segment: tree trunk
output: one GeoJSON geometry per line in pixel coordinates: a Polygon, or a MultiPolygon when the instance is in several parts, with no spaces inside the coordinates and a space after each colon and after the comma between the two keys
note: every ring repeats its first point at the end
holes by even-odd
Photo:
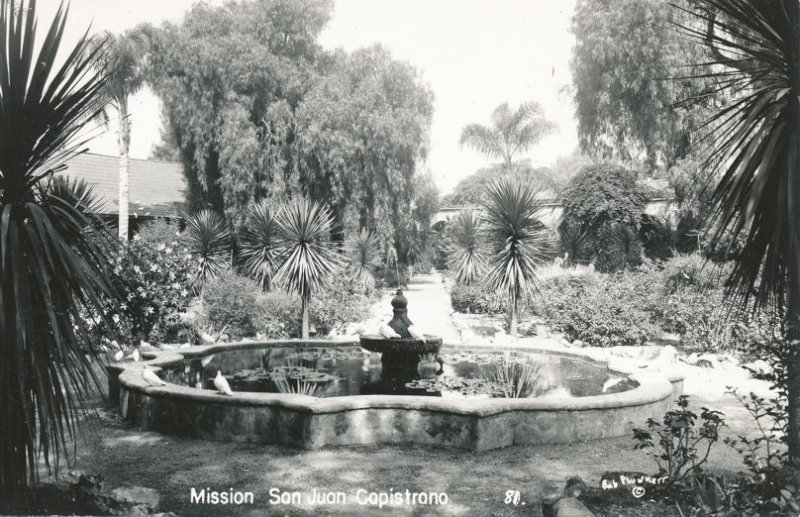
{"type": "Polygon", "coordinates": [[[790,464],[800,469],[800,352],[800,299],[800,102],[798,98],[800,94],[800,6],[796,0],[784,3],[792,30],[791,41],[792,57],[791,68],[792,104],[788,180],[788,207],[790,235],[790,250],[788,258],[788,286],[786,304],[786,329],[791,351],[787,370],[788,378],[788,440],[790,464]]]}
{"type": "Polygon", "coordinates": [[[310,321],[309,312],[309,301],[304,297],[301,298],[302,302],[302,339],[309,339],[310,335],[310,330],[309,319],[310,321]]]}
{"type": "Polygon", "coordinates": [[[128,112],[127,99],[119,99],[119,133],[118,137],[119,151],[119,192],[118,233],[120,241],[127,242],[129,230],[129,161],[130,133],[130,124],[128,116],[128,112]]]}
{"type": "Polygon", "coordinates": [[[516,337],[518,334],[518,302],[519,294],[517,289],[511,295],[510,321],[509,326],[509,333],[512,337],[516,337]]]}

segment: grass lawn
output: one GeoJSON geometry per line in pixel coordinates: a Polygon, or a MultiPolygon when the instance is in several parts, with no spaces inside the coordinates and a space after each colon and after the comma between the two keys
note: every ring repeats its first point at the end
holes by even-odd
{"type": "MultiPolygon", "coordinates": [[[[541,497],[563,486],[566,476],[578,475],[590,486],[597,486],[602,472],[620,470],[654,472],[652,460],[633,448],[632,439],[623,438],[574,444],[539,446],[521,446],[480,453],[423,446],[381,446],[336,448],[308,451],[276,446],[214,442],[180,438],[140,430],[115,418],[98,418],[90,430],[86,442],[79,445],[77,469],[101,476],[108,487],[135,485],[158,489],[162,498],[161,509],[183,515],[441,515],[540,515],[541,497]],[[356,504],[355,493],[360,488],[370,491],[409,490],[413,492],[445,492],[449,499],[448,506],[398,506],[382,509],[356,504]],[[347,494],[346,505],[308,505],[304,499],[301,505],[273,506],[269,504],[269,489],[274,487],[284,491],[341,491],[347,494]],[[254,492],[255,504],[240,506],[199,505],[190,503],[191,487],[225,491],[230,489],[254,492]],[[504,503],[506,490],[520,490],[522,504],[516,507],[504,503]]],[[[624,515],[673,515],[674,508],[645,498],[626,510],[624,515]]],[[[740,469],[740,460],[727,446],[719,444],[712,455],[712,468],[724,470],[740,469]]],[[[736,418],[731,422],[735,428],[749,429],[747,420],[736,418]]],[[[726,411],[725,403],[734,408],[735,401],[715,401],[713,407],[726,411]]]]}

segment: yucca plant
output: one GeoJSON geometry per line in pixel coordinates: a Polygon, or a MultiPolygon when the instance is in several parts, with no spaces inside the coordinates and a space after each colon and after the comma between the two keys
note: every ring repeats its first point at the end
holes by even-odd
{"type": "Polygon", "coordinates": [[[212,210],[204,209],[192,215],[187,222],[187,234],[190,252],[199,258],[199,262],[193,283],[199,290],[209,280],[217,277],[219,273],[230,265],[231,254],[230,239],[230,232],[224,218],[212,210]]]}
{"type": "Polygon", "coordinates": [[[509,178],[502,178],[488,187],[483,207],[482,221],[490,251],[487,268],[487,282],[490,288],[506,292],[509,297],[509,333],[517,336],[517,326],[522,300],[538,289],[538,280],[535,270],[547,260],[551,249],[548,229],[540,219],[542,204],[536,197],[536,193],[532,185],[509,178]]]}
{"type": "Polygon", "coordinates": [[[320,290],[333,273],[341,267],[341,258],[330,239],[330,234],[333,223],[333,217],[328,207],[304,198],[298,198],[287,203],[276,215],[279,230],[281,255],[283,262],[275,276],[275,281],[286,287],[287,291],[297,293],[301,299],[302,313],[302,338],[309,339],[309,308],[312,295],[320,290]]]}
{"type": "Polygon", "coordinates": [[[248,208],[244,225],[240,232],[240,255],[244,271],[250,276],[256,279],[264,291],[268,291],[271,286],[271,282],[280,264],[277,233],[278,228],[274,212],[267,200],[252,203],[248,208]]]}
{"type": "Polygon", "coordinates": [[[590,235],[588,232],[576,225],[562,224],[558,230],[558,234],[561,251],[563,254],[563,267],[572,267],[579,263],[588,261],[591,257],[593,250],[593,243],[590,235]]]}
{"type": "Polygon", "coordinates": [[[468,285],[479,279],[486,269],[486,259],[480,236],[480,218],[477,211],[471,210],[466,210],[461,212],[453,219],[450,234],[452,241],[452,245],[449,251],[447,261],[448,266],[454,274],[454,278],[457,284],[468,285]]]}
{"type": "Polygon", "coordinates": [[[720,85],[733,93],[733,100],[713,115],[707,123],[710,156],[705,165],[712,174],[708,183],[713,187],[712,240],[717,241],[729,233],[732,242],[745,235],[745,243],[729,280],[728,297],[737,307],[746,307],[753,299],[760,305],[786,307],[785,324],[793,351],[788,361],[789,455],[793,466],[800,466],[800,355],[797,350],[800,339],[800,102],[800,4],[794,0],[698,0],[693,11],[698,27],[682,27],[692,37],[707,48],[712,58],[712,71],[720,85]]]}
{"type": "Polygon", "coordinates": [[[350,282],[355,285],[365,292],[370,292],[375,286],[375,270],[380,264],[380,249],[377,235],[363,227],[347,244],[347,250],[349,257],[349,272],[350,282]]]}
{"type": "Polygon", "coordinates": [[[76,411],[86,406],[98,382],[91,369],[95,349],[92,338],[82,323],[82,309],[99,310],[107,300],[117,298],[109,279],[110,273],[101,249],[88,230],[103,231],[100,222],[89,213],[90,194],[73,188],[77,184],[52,180],[55,173],[65,168],[63,164],[86,146],[82,131],[86,122],[98,117],[106,77],[92,68],[103,48],[90,50],[90,38],[85,35],[63,55],[58,55],[66,20],[66,8],[59,8],[43,40],[37,41],[36,2],[0,0],[0,199],[0,416],[0,510],[13,507],[36,479],[39,460],[58,469],[60,460],[69,459],[67,443],[76,437],[78,421],[76,411]]]}

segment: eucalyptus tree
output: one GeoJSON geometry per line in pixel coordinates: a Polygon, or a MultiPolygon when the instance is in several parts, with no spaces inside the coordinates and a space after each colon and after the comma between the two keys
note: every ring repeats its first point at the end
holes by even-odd
{"type": "MultiPolygon", "coordinates": [[[[129,212],[129,154],[131,138],[131,115],[129,109],[129,99],[145,85],[145,62],[148,51],[147,29],[141,26],[117,35],[107,32],[103,33],[102,38],[95,40],[97,45],[102,45],[105,49],[99,56],[96,66],[108,75],[105,91],[109,105],[118,114],[119,178],[119,195],[118,234],[120,239],[124,241],[128,240],[129,212]]],[[[108,122],[110,118],[106,113],[104,119],[108,122]]]]}
{"type": "MultiPolygon", "coordinates": [[[[707,73],[706,50],[682,38],[675,25],[688,21],[684,11],[660,0],[578,0],[573,17],[572,28],[576,40],[571,61],[574,89],[574,100],[580,146],[585,153],[605,159],[642,160],[651,168],[661,167],[665,169],[696,150],[694,131],[717,105],[720,95],[715,78],[707,73]]],[[[692,0],[674,0],[676,5],[687,6],[692,0]]]]}
{"type": "Polygon", "coordinates": [[[101,113],[108,76],[94,66],[106,51],[85,34],[70,48],[61,48],[67,13],[62,4],[42,39],[37,37],[37,2],[0,0],[0,71],[0,230],[0,395],[0,510],[10,509],[37,479],[40,460],[50,467],[69,455],[67,442],[75,439],[79,429],[78,413],[99,383],[91,367],[97,353],[93,337],[83,322],[87,311],[101,313],[104,302],[119,299],[110,282],[111,273],[99,239],[114,239],[91,212],[91,194],[83,186],[54,179],[54,174],[66,168],[65,163],[86,147],[84,127],[101,113]]]}
{"type": "Polygon", "coordinates": [[[507,178],[502,178],[489,186],[483,206],[482,223],[485,229],[485,235],[489,245],[489,254],[486,277],[489,288],[505,291],[509,297],[509,333],[516,336],[521,304],[525,297],[538,289],[537,267],[545,263],[551,253],[550,233],[548,228],[541,220],[543,204],[536,196],[536,191],[532,185],[507,178]]]}
{"type": "Polygon", "coordinates": [[[302,337],[306,340],[309,336],[309,311],[311,299],[314,293],[319,292],[330,278],[342,266],[342,260],[334,244],[330,239],[331,229],[334,223],[332,213],[327,206],[311,201],[306,198],[295,198],[287,203],[276,215],[279,231],[282,264],[275,275],[275,281],[300,297],[302,309],[302,337]]]}
{"type": "Polygon", "coordinates": [[[492,159],[501,159],[506,170],[510,170],[515,156],[524,152],[537,143],[554,129],[555,125],[545,118],[541,106],[537,103],[531,102],[523,103],[514,111],[507,102],[496,107],[492,115],[491,125],[483,125],[475,123],[465,126],[462,130],[460,138],[460,145],[470,147],[492,159]]]}
{"type": "Polygon", "coordinates": [[[714,73],[723,84],[736,92],[733,101],[708,120],[711,151],[706,164],[711,173],[714,240],[720,240],[727,232],[735,238],[744,236],[744,246],[730,276],[728,295],[737,306],[746,307],[751,301],[761,306],[785,308],[784,320],[789,353],[784,359],[788,381],[788,424],[787,437],[790,461],[796,467],[800,466],[800,307],[800,102],[800,4],[796,1],[766,0],[755,2],[740,0],[699,0],[693,13],[696,23],[683,29],[713,55],[714,73]]]}

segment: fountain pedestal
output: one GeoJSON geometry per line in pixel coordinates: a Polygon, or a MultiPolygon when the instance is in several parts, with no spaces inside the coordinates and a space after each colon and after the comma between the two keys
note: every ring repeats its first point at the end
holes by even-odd
{"type": "Polygon", "coordinates": [[[399,288],[391,302],[393,309],[393,317],[387,324],[401,336],[397,338],[385,338],[373,335],[363,335],[360,339],[360,345],[367,350],[381,353],[382,375],[382,382],[401,388],[407,383],[419,378],[418,366],[422,357],[427,354],[437,355],[442,345],[442,339],[437,336],[425,334],[425,340],[413,338],[407,329],[413,324],[407,316],[407,307],[408,301],[399,288]]]}

